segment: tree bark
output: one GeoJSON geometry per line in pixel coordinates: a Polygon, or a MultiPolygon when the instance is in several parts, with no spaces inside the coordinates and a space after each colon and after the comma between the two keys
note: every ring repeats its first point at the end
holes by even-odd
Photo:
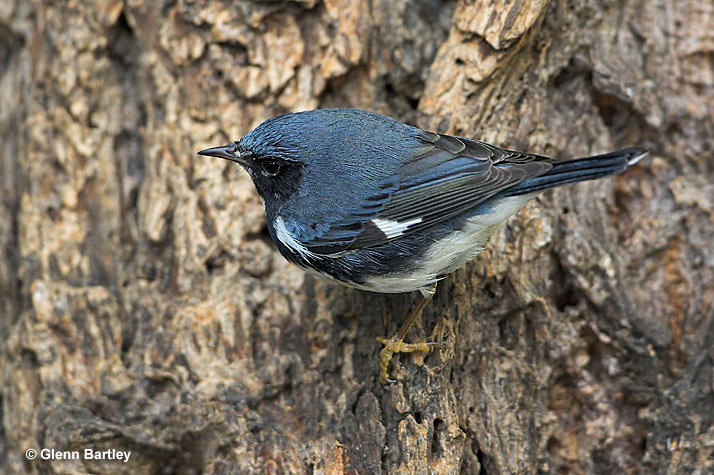
{"type": "Polygon", "coordinates": [[[107,0],[60,2],[0,1],[0,283],[2,396],[0,470],[4,473],[501,473],[712,473],[714,464],[714,6],[710,0],[460,0],[311,0],[275,2],[107,0]],[[567,158],[638,144],[651,146],[651,155],[624,175],[546,192],[508,222],[478,259],[445,279],[409,338],[444,342],[445,350],[396,358],[391,370],[398,382],[383,387],[377,382],[378,336],[392,334],[420,296],[368,294],[312,279],[283,260],[267,237],[261,203],[247,175],[232,164],[195,156],[196,150],[237,139],[268,117],[287,111],[332,106],[367,108],[439,132],[475,137],[508,148],[567,158]],[[131,451],[130,461],[26,459],[30,449],[131,451]]]}

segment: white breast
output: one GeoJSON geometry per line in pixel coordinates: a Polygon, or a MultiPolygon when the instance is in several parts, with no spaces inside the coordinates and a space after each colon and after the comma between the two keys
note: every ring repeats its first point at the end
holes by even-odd
{"type": "Polygon", "coordinates": [[[288,230],[282,217],[277,215],[273,222],[273,225],[277,239],[284,245],[297,253],[305,259],[312,258],[319,258],[320,256],[308,250],[303,244],[296,240],[288,230]]]}

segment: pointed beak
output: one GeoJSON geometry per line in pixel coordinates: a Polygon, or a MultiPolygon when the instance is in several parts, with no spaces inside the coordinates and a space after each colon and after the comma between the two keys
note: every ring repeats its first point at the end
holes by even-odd
{"type": "Polygon", "coordinates": [[[196,152],[200,155],[216,157],[225,159],[240,163],[239,158],[235,153],[235,145],[230,145],[209,148],[196,152]]]}

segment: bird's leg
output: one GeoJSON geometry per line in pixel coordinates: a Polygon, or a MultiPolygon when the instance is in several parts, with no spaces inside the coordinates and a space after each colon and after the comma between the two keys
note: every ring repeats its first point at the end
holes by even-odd
{"type": "Polygon", "coordinates": [[[388,367],[392,358],[395,353],[425,352],[430,350],[432,346],[437,346],[440,344],[432,342],[406,343],[403,340],[407,332],[415,320],[422,312],[424,308],[432,299],[436,291],[437,284],[435,283],[425,291],[424,299],[415,307],[396,334],[390,338],[384,337],[377,337],[377,341],[385,345],[380,354],[380,361],[379,365],[380,369],[379,379],[380,383],[384,385],[388,382],[395,382],[388,377],[388,367]]]}

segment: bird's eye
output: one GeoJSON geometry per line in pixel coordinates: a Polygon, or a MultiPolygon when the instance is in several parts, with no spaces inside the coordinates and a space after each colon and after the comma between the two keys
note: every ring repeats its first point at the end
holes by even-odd
{"type": "Polygon", "coordinates": [[[272,160],[265,160],[260,164],[267,175],[273,176],[277,175],[280,170],[281,165],[278,161],[272,160]]]}

